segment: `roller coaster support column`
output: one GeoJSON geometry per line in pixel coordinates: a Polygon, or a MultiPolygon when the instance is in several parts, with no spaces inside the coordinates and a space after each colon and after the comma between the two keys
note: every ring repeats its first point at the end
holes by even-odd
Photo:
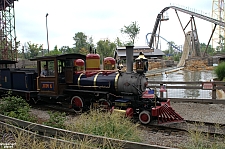
{"type": "Polygon", "coordinates": [[[215,24],[211,35],[205,50],[203,56],[204,57],[208,49],[208,47],[212,38],[213,35],[216,28],[217,24],[215,24]]]}
{"type": "MultiPolygon", "coordinates": [[[[185,37],[185,40],[189,41],[188,40],[188,39],[185,32],[185,28],[189,25],[188,24],[191,22],[189,21],[184,29],[183,26],[182,24],[179,16],[176,9],[175,8],[175,12],[178,18],[180,24],[185,37]]],[[[190,42],[188,42],[189,44],[188,45],[190,49],[190,42]]]]}

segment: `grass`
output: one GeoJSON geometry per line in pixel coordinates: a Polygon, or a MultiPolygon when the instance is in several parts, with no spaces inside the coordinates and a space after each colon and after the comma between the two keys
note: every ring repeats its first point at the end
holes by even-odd
{"type": "MultiPolygon", "coordinates": [[[[14,144],[15,145],[11,148],[18,149],[47,149],[45,148],[54,149],[69,149],[73,148],[86,149],[92,148],[90,142],[90,141],[84,139],[84,140],[78,142],[71,139],[71,137],[64,137],[60,139],[56,140],[58,139],[45,140],[40,138],[35,135],[29,133],[25,131],[20,131],[12,129],[5,128],[1,128],[0,126],[1,129],[0,134],[10,134],[12,139],[11,138],[11,143],[9,141],[9,140],[5,142],[0,142],[5,145],[0,145],[0,149],[9,147],[10,144],[14,144]],[[7,147],[6,142],[9,145],[7,147]],[[4,129],[4,133],[3,131],[4,129]]],[[[1,135],[0,137],[1,139],[1,135]]]]}
{"type": "MultiPolygon", "coordinates": [[[[141,142],[143,138],[141,138],[141,132],[138,128],[138,124],[133,123],[130,119],[125,117],[119,113],[115,113],[103,112],[99,110],[92,110],[87,113],[83,113],[78,117],[71,118],[70,120],[65,122],[66,117],[65,113],[59,114],[58,112],[54,113],[49,112],[51,118],[43,123],[53,127],[64,128],[68,130],[89,134],[97,135],[121,140],[125,140],[137,142],[141,142]]],[[[92,140],[88,138],[78,140],[72,139],[73,137],[64,135],[61,139],[77,143],[77,145],[64,141],[60,142],[56,140],[46,141],[24,132],[11,131],[14,136],[16,144],[16,148],[53,148],[89,148],[90,146],[100,148],[123,148],[123,144],[113,144],[109,140],[105,140],[101,143],[97,143],[96,140],[92,140]]],[[[189,133],[190,135],[188,141],[184,144],[180,144],[180,148],[187,149],[225,149],[225,137],[212,136],[204,133],[200,131],[196,131],[190,130],[189,133]]],[[[28,114],[30,108],[27,104],[23,102],[21,98],[17,97],[13,97],[7,96],[2,99],[0,105],[1,114],[3,114],[25,120],[32,121],[36,119],[29,115],[28,114]]],[[[0,144],[5,142],[1,142],[3,139],[3,135],[5,133],[1,127],[0,130],[0,144]]],[[[200,124],[196,124],[196,127],[200,127],[205,125],[202,123],[200,124]]],[[[220,128],[219,124],[216,124],[215,127],[220,128]]],[[[5,147],[1,146],[0,145],[0,149],[5,147]]],[[[8,139],[12,138],[9,135],[8,139]]],[[[159,140],[162,141],[167,141],[165,140],[159,140]]]]}
{"type": "MultiPolygon", "coordinates": [[[[131,120],[122,116],[118,113],[101,112],[97,110],[92,110],[88,113],[84,113],[77,118],[77,117],[72,118],[69,122],[67,121],[63,126],[68,130],[89,134],[98,135],[121,140],[125,140],[141,142],[140,133],[137,128],[138,125],[133,123],[131,120]]],[[[25,132],[11,131],[15,133],[14,134],[16,144],[16,148],[29,148],[33,149],[38,148],[64,148],[90,148],[90,146],[96,148],[114,149],[115,148],[123,148],[123,144],[119,143],[118,142],[114,144],[107,139],[103,140],[100,144],[98,141],[100,140],[94,140],[90,138],[79,139],[77,140],[70,136],[65,135],[59,139],[61,139],[77,143],[77,145],[72,144],[67,142],[60,142],[55,140],[47,141],[36,137],[25,132]]],[[[61,118],[59,118],[64,116],[63,115],[55,117],[55,114],[51,114],[53,119],[50,118],[51,121],[47,121],[48,125],[50,125],[54,127],[52,121],[56,121],[56,117],[61,123],[61,118]]],[[[0,139],[1,141],[1,134],[0,139]]]]}
{"type": "MultiPolygon", "coordinates": [[[[190,130],[189,129],[189,134],[190,136],[188,141],[186,142],[188,143],[182,144],[181,143],[180,148],[185,149],[224,149],[225,147],[225,137],[220,137],[216,135],[213,136],[207,133],[203,133],[202,131],[190,130]]],[[[199,123],[201,124],[195,124],[196,129],[198,127],[204,126],[204,123],[199,123]]],[[[214,127],[219,128],[219,125],[217,124],[214,125],[216,126],[214,127]]]]}
{"type": "MultiPolygon", "coordinates": [[[[71,118],[71,120],[66,122],[64,126],[67,129],[73,131],[90,134],[103,136],[111,138],[115,138],[121,140],[127,140],[132,141],[141,142],[140,132],[137,128],[138,125],[133,123],[130,119],[124,117],[117,113],[112,113],[114,114],[99,111],[97,110],[93,110],[88,113],[84,113],[78,117],[71,118]]],[[[46,148],[63,149],[75,148],[84,149],[93,147],[96,148],[114,149],[115,148],[123,148],[123,144],[113,144],[109,140],[105,140],[101,143],[97,143],[99,142],[90,138],[87,138],[75,140],[72,136],[65,135],[59,138],[67,141],[62,141],[55,140],[47,141],[39,138],[35,136],[31,135],[26,132],[20,132],[13,130],[7,130],[3,133],[13,132],[15,139],[16,144],[16,148],[42,149],[46,148]]],[[[225,149],[225,137],[219,137],[215,135],[213,136],[208,134],[201,131],[197,131],[192,129],[193,130],[189,130],[189,138],[185,144],[178,145],[179,148],[184,149],[225,149]]],[[[197,128],[204,126],[204,123],[199,123],[193,126],[197,128]]],[[[0,140],[2,140],[1,135],[3,132],[1,127],[0,129],[0,140]]],[[[220,129],[219,124],[215,124],[216,129],[220,129]]],[[[167,141],[165,140],[158,140],[161,141],[167,141]]],[[[1,149],[4,146],[0,146],[1,149]]]]}
{"type": "Polygon", "coordinates": [[[112,138],[116,138],[116,139],[132,141],[139,142],[141,141],[140,134],[138,130],[138,125],[133,123],[130,119],[123,116],[122,117],[120,113],[114,113],[112,114],[108,112],[102,112],[98,110],[92,110],[88,113],[81,114],[78,120],[77,119],[73,119],[66,125],[66,129],[77,132],[79,132],[96,135],[112,138]]]}

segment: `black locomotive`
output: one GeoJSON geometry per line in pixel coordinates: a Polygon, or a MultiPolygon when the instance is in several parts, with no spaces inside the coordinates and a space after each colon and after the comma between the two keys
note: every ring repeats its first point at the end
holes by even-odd
{"type": "Polygon", "coordinates": [[[144,74],[148,69],[148,61],[141,52],[139,56],[135,61],[136,72],[133,71],[133,46],[126,46],[126,53],[127,57],[126,62],[126,71],[122,71],[121,69],[115,70],[116,63],[114,59],[110,57],[104,58],[104,69],[100,69],[100,56],[94,52],[87,55],[75,54],[68,54],[53,56],[38,57],[30,60],[33,61],[37,61],[37,69],[14,68],[1,68],[0,78],[1,76],[1,84],[0,91],[3,93],[10,90],[13,94],[22,96],[28,101],[36,101],[41,100],[65,103],[69,104],[69,107],[74,109],[75,112],[80,112],[88,110],[91,108],[98,108],[100,107],[106,110],[123,112],[130,117],[138,117],[141,123],[148,124],[153,119],[158,118],[159,123],[184,120],[170,107],[170,100],[163,100],[155,96],[155,94],[147,88],[148,81],[144,74]],[[41,70],[45,64],[48,68],[48,76],[40,76],[41,70]]]}

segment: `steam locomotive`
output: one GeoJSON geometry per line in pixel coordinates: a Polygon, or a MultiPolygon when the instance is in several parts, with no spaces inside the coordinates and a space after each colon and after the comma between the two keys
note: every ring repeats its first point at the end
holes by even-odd
{"type": "Polygon", "coordinates": [[[59,102],[67,104],[76,112],[78,113],[89,110],[91,108],[101,108],[105,110],[123,112],[128,117],[134,117],[139,119],[142,124],[148,124],[154,119],[158,119],[158,123],[177,121],[184,120],[170,107],[170,100],[165,100],[158,98],[152,90],[147,88],[148,80],[145,76],[145,73],[148,69],[148,61],[141,52],[139,56],[135,61],[136,72],[133,69],[133,46],[126,46],[126,71],[122,71],[121,68],[115,70],[116,62],[114,58],[110,57],[104,58],[104,69],[100,69],[100,56],[94,52],[90,52],[88,55],[74,54],[67,54],[51,56],[37,57],[30,61],[37,61],[37,69],[17,68],[1,68],[0,71],[1,82],[0,93],[5,93],[6,91],[10,91],[14,94],[24,97],[28,101],[36,101],[41,100],[53,102],[59,102]],[[48,68],[48,75],[43,77],[40,75],[41,69],[45,64],[48,68]]]}

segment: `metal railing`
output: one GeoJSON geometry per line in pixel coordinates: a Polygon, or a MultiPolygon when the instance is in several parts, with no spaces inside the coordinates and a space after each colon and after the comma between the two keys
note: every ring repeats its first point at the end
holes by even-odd
{"type": "Polygon", "coordinates": [[[156,91],[156,95],[161,98],[168,98],[175,101],[181,100],[184,101],[191,101],[214,102],[218,103],[223,102],[225,103],[225,91],[224,93],[225,87],[225,82],[214,81],[212,82],[200,82],[202,81],[194,82],[186,82],[168,81],[148,81],[148,86],[150,89],[154,89],[156,91]]]}

